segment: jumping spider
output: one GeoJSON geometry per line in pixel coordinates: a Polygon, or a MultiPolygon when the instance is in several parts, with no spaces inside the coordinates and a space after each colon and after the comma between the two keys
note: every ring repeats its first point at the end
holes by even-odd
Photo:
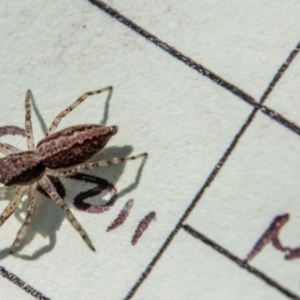
{"type": "Polygon", "coordinates": [[[102,89],[85,93],[66,109],[61,112],[53,121],[47,133],[47,136],[38,143],[35,148],[32,129],[30,100],[34,98],[28,89],[25,101],[25,108],[26,112],[25,123],[28,151],[18,152],[12,147],[6,144],[0,143],[0,151],[6,156],[0,160],[0,182],[4,184],[2,191],[12,188],[16,188],[14,195],[0,217],[0,226],[13,214],[21,202],[24,193],[29,185],[28,200],[28,210],[23,225],[22,225],[10,250],[12,254],[24,235],[30,223],[36,206],[36,192],[38,185],[63,209],[68,219],[73,226],[79,233],[91,250],[96,251],[91,241],[81,226],[67,206],[55,188],[55,186],[49,178],[51,177],[69,176],[80,172],[98,167],[106,166],[147,156],[147,152],[134,156],[126,157],[87,163],[85,162],[92,157],[104,147],[112,136],[117,133],[117,127],[113,126],[107,127],[94,124],[80,125],[74,126],[55,132],[62,118],[68,114],[89,96],[101,93],[107,91],[111,92],[112,87],[107,87],[102,89]]]}

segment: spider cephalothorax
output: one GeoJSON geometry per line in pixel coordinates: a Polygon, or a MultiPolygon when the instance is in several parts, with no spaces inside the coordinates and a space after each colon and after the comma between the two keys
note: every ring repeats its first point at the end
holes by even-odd
{"type": "Polygon", "coordinates": [[[0,217],[0,226],[12,215],[19,205],[27,186],[29,186],[28,207],[28,211],[24,222],[11,248],[10,253],[12,253],[23,237],[30,222],[36,206],[36,198],[35,194],[37,186],[48,194],[65,212],[67,217],[73,226],[80,234],[89,247],[93,250],[95,249],[90,240],[55,188],[51,178],[61,176],[71,176],[80,172],[86,170],[118,163],[125,161],[147,156],[147,152],[134,156],[126,157],[88,163],[84,163],[102,149],[113,135],[117,133],[117,127],[113,126],[109,127],[93,124],[73,126],[54,133],[61,120],[65,116],[81,103],[89,96],[112,90],[112,87],[107,87],[100,90],[85,93],[66,109],[57,116],[50,127],[46,137],[38,143],[37,147],[35,147],[32,130],[30,103],[33,94],[28,90],[25,102],[26,113],[25,124],[28,148],[28,151],[18,152],[11,146],[6,144],[0,143],[0,151],[6,156],[0,160],[0,180],[4,185],[3,189],[5,190],[12,187],[16,188],[15,194],[3,212],[0,217]]]}

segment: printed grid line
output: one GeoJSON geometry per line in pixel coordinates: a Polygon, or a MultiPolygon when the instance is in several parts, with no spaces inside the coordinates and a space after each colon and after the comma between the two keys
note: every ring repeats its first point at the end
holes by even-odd
{"type": "MultiPolygon", "coordinates": [[[[207,77],[217,84],[226,89],[246,102],[254,107],[254,108],[244,124],[240,129],[227,149],[207,179],[202,187],[186,210],[181,218],[162,246],[123,300],[128,300],[132,298],[138,289],[148,276],[153,268],[167,248],[175,236],[183,226],[183,223],[200,200],[206,189],[215,178],[235,148],[238,142],[249,126],[259,110],[280,124],[291,130],[300,136],[300,129],[298,126],[270,108],[263,104],[275,86],[287,69],[300,50],[300,41],[296,46],[276,73],[258,102],[252,97],[234,85],[230,83],[206,68],[202,65],[196,62],[173,47],[162,41],[154,35],[144,29],[108,5],[98,0],[87,0],[106,13],[148,40],[160,48],[198,72],[202,75],[207,77]]],[[[256,275],[270,285],[291,299],[299,299],[298,297],[282,286],[262,273],[248,265],[248,271],[256,275]]]]}
{"type": "Polygon", "coordinates": [[[246,270],[250,273],[256,276],[271,286],[275,288],[281,292],[283,294],[289,298],[295,300],[300,300],[300,298],[296,295],[291,292],[280,285],[275,281],[256,268],[252,267],[248,263],[234,255],[224,248],[205,236],[194,229],[190,226],[186,224],[184,224],[183,226],[182,224],[182,229],[193,237],[201,241],[207,245],[213,248],[214,250],[223,255],[235,263],[240,267],[246,270]]]}
{"type": "MultiPolygon", "coordinates": [[[[93,0],[87,0],[91,3],[95,5],[100,9],[148,40],[202,75],[207,77],[217,84],[229,91],[254,107],[254,109],[236,135],[224,154],[218,162],[200,190],[186,210],[173,230],[146,269],[124,299],[131,299],[137,290],[147,277],[158,260],[162,255],[178,231],[182,228],[195,237],[201,240],[229,258],[233,260],[241,266],[245,266],[245,263],[239,263],[239,259],[217,244],[194,230],[190,226],[182,224],[202,197],[205,190],[212,182],[234,149],[240,139],[254,118],[258,110],[262,111],[266,115],[270,117],[282,125],[288,128],[300,136],[300,128],[295,124],[273,110],[262,104],[266,99],[287,68],[298,53],[300,48],[300,41],[291,53],[285,62],[277,72],[258,103],[257,103],[253,97],[249,95],[241,89],[230,83],[206,68],[202,65],[196,62],[173,47],[162,41],[108,5],[101,1],[93,0]]],[[[0,274],[16,284],[25,291],[29,293],[37,299],[50,299],[33,288],[24,282],[15,275],[5,270],[6,269],[0,265],[0,274]],[[16,278],[15,282],[10,278],[16,278]]],[[[295,295],[269,278],[259,271],[248,265],[247,270],[265,281],[287,296],[292,299],[300,299],[295,295]]]]}
{"type": "MultiPolygon", "coordinates": [[[[299,135],[300,133],[300,128],[292,122],[288,120],[278,113],[264,105],[261,104],[274,87],[270,85],[261,98],[260,104],[251,96],[233,84],[225,80],[224,79],[195,61],[172,46],[161,40],[157,37],[144,29],[134,22],[113,8],[99,0],[87,0],[109,15],[145,38],[149,41],[188,66],[227,90],[240,98],[250,105],[259,109],[265,114],[284,126],[290,129],[299,135]]],[[[283,65],[276,73],[274,77],[274,84],[280,79],[280,73],[285,71],[286,67],[293,59],[299,50],[300,42],[299,42],[291,54],[283,65]]]]}
{"type": "Polygon", "coordinates": [[[4,267],[0,266],[0,275],[5,278],[6,278],[13,283],[23,290],[31,295],[35,298],[41,300],[49,300],[51,299],[45,296],[41,293],[31,286],[29,285],[17,276],[14,274],[6,270],[4,267]]]}

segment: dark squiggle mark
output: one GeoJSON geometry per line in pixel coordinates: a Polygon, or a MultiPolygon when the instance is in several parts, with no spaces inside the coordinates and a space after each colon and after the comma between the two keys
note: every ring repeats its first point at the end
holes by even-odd
{"type": "MultiPolygon", "coordinates": [[[[67,178],[96,184],[96,187],[84,192],[80,192],[74,199],[74,204],[77,209],[90,213],[102,213],[108,211],[114,204],[117,198],[117,191],[115,187],[105,179],[94,176],[82,173],[78,173],[73,175],[67,177],[67,178]],[[109,191],[112,197],[105,205],[93,205],[85,202],[86,198],[92,197],[98,195],[105,190],[109,191]]],[[[62,183],[59,178],[47,175],[55,187],[59,195],[64,199],[66,195],[66,191],[62,183]]],[[[39,184],[37,188],[40,193],[41,193],[47,197],[50,198],[39,184]]]]}
{"type": "Polygon", "coordinates": [[[6,126],[0,127],[0,137],[6,135],[20,135],[24,137],[26,137],[26,133],[24,129],[16,126],[10,125],[8,126],[6,126]]]}
{"type": "Polygon", "coordinates": [[[89,175],[82,173],[78,173],[67,177],[68,178],[87,182],[96,184],[96,187],[84,192],[80,192],[74,199],[74,205],[80,210],[90,213],[102,213],[108,211],[114,204],[117,198],[117,191],[114,185],[113,185],[106,180],[95,176],[89,175]],[[112,197],[105,205],[94,205],[84,202],[87,198],[98,195],[105,190],[109,191],[112,197]]]}
{"type": "MultiPolygon", "coordinates": [[[[16,126],[10,125],[11,126],[6,126],[0,127],[0,137],[7,135],[20,135],[24,137],[26,136],[26,134],[25,130],[21,128],[16,126]]],[[[15,146],[5,143],[2,144],[9,148],[12,152],[16,153],[22,151],[15,146]]]]}
{"type": "Polygon", "coordinates": [[[156,213],[152,211],[141,220],[136,229],[133,237],[132,238],[131,243],[133,246],[136,245],[136,244],[141,236],[142,236],[143,232],[147,229],[151,221],[156,219],[156,213]]]}
{"type": "Polygon", "coordinates": [[[287,260],[292,260],[298,258],[300,258],[300,247],[292,249],[288,247],[286,247],[285,250],[286,253],[285,258],[287,260]]]}
{"type": "Polygon", "coordinates": [[[37,299],[42,300],[49,300],[51,299],[47,297],[43,295],[43,294],[36,290],[32,287],[22,280],[17,276],[10,272],[5,269],[4,267],[0,266],[0,275],[5,278],[6,278],[13,283],[31,295],[37,299]]]}
{"type": "Polygon", "coordinates": [[[129,199],[125,204],[123,208],[115,220],[108,226],[107,231],[108,232],[115,229],[123,224],[127,218],[132,207],[133,207],[134,199],[129,199]]]}
{"type": "Polygon", "coordinates": [[[298,248],[293,249],[289,247],[284,247],[279,239],[279,237],[280,229],[288,222],[289,218],[289,214],[286,214],[275,217],[275,218],[269,227],[262,236],[257,242],[254,246],[253,248],[247,256],[244,262],[248,262],[254,258],[267,244],[272,243],[273,246],[278,250],[285,253],[285,257],[283,257],[287,260],[290,260],[298,258],[300,258],[300,247],[298,248]]]}
{"type": "Polygon", "coordinates": [[[267,244],[271,242],[275,248],[281,251],[284,249],[280,242],[278,238],[279,231],[286,223],[289,219],[289,215],[287,214],[283,214],[285,215],[278,216],[276,217],[269,227],[262,236],[257,242],[252,249],[245,260],[247,262],[248,262],[256,256],[267,244]]]}

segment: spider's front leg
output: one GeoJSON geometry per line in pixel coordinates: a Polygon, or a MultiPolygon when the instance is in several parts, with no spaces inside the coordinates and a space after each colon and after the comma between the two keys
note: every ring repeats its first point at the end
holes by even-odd
{"type": "Polygon", "coordinates": [[[90,96],[102,93],[102,92],[109,91],[108,98],[109,99],[112,92],[112,86],[108,86],[110,87],[101,88],[103,89],[87,92],[82,95],[72,104],[66,109],[61,112],[54,120],[51,125],[48,131],[47,136],[53,134],[58,126],[62,118],[66,116],[68,114],[80,104],[90,96]]]}

